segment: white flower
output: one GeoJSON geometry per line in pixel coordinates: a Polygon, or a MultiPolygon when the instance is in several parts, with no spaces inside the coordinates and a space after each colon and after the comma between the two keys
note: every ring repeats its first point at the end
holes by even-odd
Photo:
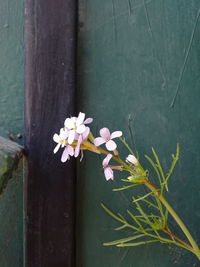
{"type": "Polygon", "coordinates": [[[78,116],[79,117],[74,117],[68,118],[65,120],[64,125],[69,132],[68,141],[69,144],[72,144],[75,139],[77,140],[79,139],[79,135],[84,134],[85,130],[86,132],[86,128],[85,124],[88,124],[92,122],[94,120],[91,118],[89,118],[85,120],[85,113],[80,112],[78,116]]]}
{"type": "Polygon", "coordinates": [[[132,164],[136,166],[137,166],[139,162],[138,162],[137,158],[133,155],[129,154],[127,158],[126,159],[127,162],[132,164]]]}
{"type": "Polygon", "coordinates": [[[60,147],[65,147],[61,157],[61,161],[64,162],[66,162],[69,158],[70,160],[70,156],[74,156],[74,148],[65,142],[68,137],[68,132],[67,130],[62,128],[61,130],[60,128],[60,134],[54,134],[53,139],[57,144],[55,148],[54,149],[54,154],[58,151],[60,147]]]}
{"type": "Polygon", "coordinates": [[[62,162],[66,162],[69,158],[70,160],[70,156],[74,156],[74,148],[72,146],[68,145],[67,144],[62,154],[61,161],[62,162]]]}
{"type": "Polygon", "coordinates": [[[60,130],[60,134],[58,135],[59,134],[54,134],[53,139],[57,144],[56,147],[55,146],[53,153],[54,151],[54,154],[58,151],[60,147],[64,147],[65,146],[65,142],[64,142],[68,136],[68,133],[66,129],[65,131],[62,127],[60,130]]]}
{"type": "Polygon", "coordinates": [[[93,120],[94,119],[90,118],[85,119],[85,114],[81,112],[80,112],[78,116],[79,117],[75,117],[67,118],[64,123],[64,128],[61,129],[59,134],[54,134],[53,139],[57,144],[55,148],[54,149],[54,154],[55,152],[56,154],[60,147],[64,148],[61,159],[62,162],[66,162],[70,157],[71,156],[78,157],[79,154],[81,150],[81,144],[83,144],[86,140],[87,139],[90,132],[90,128],[85,125],[88,124],[92,122],[93,120]],[[76,146],[72,143],[75,141],[77,142],[76,146]]]}

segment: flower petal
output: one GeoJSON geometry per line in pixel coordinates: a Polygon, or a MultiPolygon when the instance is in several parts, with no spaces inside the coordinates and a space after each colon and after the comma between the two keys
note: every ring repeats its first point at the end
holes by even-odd
{"type": "Polygon", "coordinates": [[[104,174],[107,181],[111,179],[112,181],[114,179],[113,170],[112,169],[108,167],[109,168],[105,168],[104,170],[104,174]]]}
{"type": "Polygon", "coordinates": [[[77,119],[76,124],[77,126],[83,123],[85,118],[85,113],[80,112],[77,119]]]}
{"type": "Polygon", "coordinates": [[[76,132],[79,134],[81,134],[85,131],[85,127],[86,128],[84,124],[80,124],[82,125],[77,126],[76,132]]]}
{"type": "Polygon", "coordinates": [[[68,130],[67,129],[63,129],[63,127],[60,131],[60,139],[64,140],[67,139],[68,135],[68,130]]]}
{"type": "Polygon", "coordinates": [[[120,131],[116,131],[111,134],[111,139],[116,138],[122,136],[122,132],[120,131]]]}
{"type": "Polygon", "coordinates": [[[78,157],[80,150],[80,146],[77,145],[75,149],[74,157],[76,157],[74,158],[78,157]]]}
{"type": "Polygon", "coordinates": [[[65,162],[69,159],[69,155],[67,149],[65,148],[62,154],[61,161],[61,162],[65,162]]]}
{"type": "Polygon", "coordinates": [[[75,134],[74,140],[78,140],[78,137],[79,139],[80,134],[76,133],[75,134]]]}
{"type": "Polygon", "coordinates": [[[83,150],[81,150],[81,154],[80,161],[81,162],[83,158],[83,150]]]}
{"type": "Polygon", "coordinates": [[[58,151],[61,145],[59,142],[54,149],[54,151],[53,149],[54,154],[58,151]]]}
{"type": "Polygon", "coordinates": [[[74,156],[74,148],[72,146],[68,145],[67,147],[67,151],[70,156],[74,156]]]}
{"type": "Polygon", "coordinates": [[[94,139],[94,142],[95,146],[99,146],[107,141],[105,139],[101,137],[98,137],[94,139]]]}
{"type": "Polygon", "coordinates": [[[116,149],[117,147],[116,143],[112,140],[108,140],[110,141],[106,142],[106,146],[107,150],[112,151],[116,149]]]}
{"type": "Polygon", "coordinates": [[[91,118],[87,118],[84,122],[84,124],[89,124],[93,122],[93,119],[91,118]]]}
{"type": "Polygon", "coordinates": [[[66,128],[71,129],[74,127],[74,121],[72,119],[68,118],[67,118],[64,123],[64,124],[66,128]]]}
{"type": "Polygon", "coordinates": [[[77,157],[78,157],[80,150],[80,146],[82,142],[82,136],[80,135],[78,140],[77,147],[76,145],[74,156],[77,157]]]}
{"type": "Polygon", "coordinates": [[[59,143],[60,139],[60,136],[58,134],[54,134],[53,139],[56,143],[59,143]]]}
{"type": "Polygon", "coordinates": [[[69,132],[68,143],[71,144],[73,143],[75,136],[75,130],[70,130],[69,132]]]}
{"type": "Polygon", "coordinates": [[[106,159],[105,157],[102,163],[103,167],[106,167],[107,166],[109,162],[112,157],[112,154],[108,154],[106,157],[106,159]]]}
{"type": "Polygon", "coordinates": [[[133,155],[132,154],[128,155],[128,157],[126,159],[127,162],[130,163],[135,164],[133,165],[138,165],[138,161],[136,157],[133,155]]]}
{"type": "Polygon", "coordinates": [[[88,136],[90,132],[90,128],[88,127],[86,127],[84,133],[82,135],[83,140],[85,140],[88,136]]]}
{"type": "Polygon", "coordinates": [[[105,140],[110,139],[110,132],[108,128],[104,128],[100,129],[100,136],[105,139],[105,140]]]}

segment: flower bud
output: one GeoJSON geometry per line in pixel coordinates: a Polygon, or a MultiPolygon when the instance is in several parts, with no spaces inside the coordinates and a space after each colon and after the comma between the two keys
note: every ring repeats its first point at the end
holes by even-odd
{"type": "Polygon", "coordinates": [[[133,155],[129,154],[127,158],[126,159],[127,162],[132,164],[136,166],[137,166],[139,162],[138,162],[137,158],[133,155]]]}

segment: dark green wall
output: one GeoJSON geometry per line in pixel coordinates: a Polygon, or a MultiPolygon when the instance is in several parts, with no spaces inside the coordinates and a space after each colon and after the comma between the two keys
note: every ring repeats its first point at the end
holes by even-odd
{"type": "MultiPolygon", "coordinates": [[[[5,137],[14,139],[16,141],[22,143],[22,139],[18,139],[23,132],[23,96],[24,86],[23,82],[24,78],[23,71],[23,17],[24,12],[22,0],[0,0],[0,135],[5,137]]],[[[14,173],[0,197],[0,267],[23,267],[23,183],[23,164],[21,160],[18,170],[14,173]]],[[[2,162],[0,162],[0,166],[2,167],[2,162]]]]}
{"type": "Polygon", "coordinates": [[[23,83],[24,79],[23,72],[23,16],[24,12],[23,7],[23,1],[21,0],[16,1],[10,0],[1,0],[0,3],[0,135],[7,137],[10,135],[15,138],[18,133],[22,134],[23,124],[23,93],[24,87],[23,83]]]}
{"type": "MultiPolygon", "coordinates": [[[[180,142],[181,150],[180,160],[170,183],[170,193],[167,197],[188,226],[196,240],[200,245],[200,211],[199,207],[200,195],[200,144],[199,140],[200,124],[200,60],[200,21],[199,17],[200,7],[200,2],[195,0],[130,0],[124,1],[112,0],[80,0],[79,9],[79,42],[78,71],[79,87],[78,91],[79,103],[79,109],[95,119],[93,130],[96,135],[101,127],[108,127],[112,130],[122,130],[129,142],[133,144],[133,148],[139,152],[142,163],[146,164],[143,154],[150,153],[152,145],[157,150],[166,169],[171,155],[175,150],[176,143],[180,142]],[[133,135],[132,141],[128,129],[128,117],[132,115],[133,135]]],[[[78,242],[77,267],[111,267],[139,267],[200,266],[195,257],[187,252],[177,248],[159,244],[150,245],[137,248],[124,249],[103,247],[101,243],[119,238],[124,235],[111,230],[118,225],[99,207],[99,202],[104,202],[115,211],[125,209],[130,206],[130,193],[115,193],[110,190],[117,187],[118,181],[106,183],[101,168],[101,162],[97,156],[85,152],[84,160],[79,164],[78,183],[78,214],[77,237],[78,242]]],[[[175,226],[172,220],[171,225],[175,226]]]]}
{"type": "MultiPolygon", "coordinates": [[[[18,166],[17,170],[13,172],[7,185],[2,194],[0,194],[0,223],[1,227],[0,234],[0,267],[23,267],[23,203],[22,199],[23,191],[23,159],[21,159],[18,166]]],[[[3,167],[1,163],[1,168],[3,167]]]]}

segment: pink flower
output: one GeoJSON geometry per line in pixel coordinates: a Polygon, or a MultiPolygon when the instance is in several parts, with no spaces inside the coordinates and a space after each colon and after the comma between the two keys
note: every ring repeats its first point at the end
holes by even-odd
{"type": "Polygon", "coordinates": [[[109,162],[112,157],[112,155],[110,154],[108,154],[105,159],[104,159],[102,163],[104,170],[104,174],[107,181],[111,179],[112,181],[114,178],[113,171],[111,167],[108,166],[109,162]]]}
{"type": "Polygon", "coordinates": [[[114,151],[117,147],[116,143],[112,140],[112,139],[122,136],[122,132],[120,131],[116,131],[111,134],[110,133],[109,129],[107,128],[102,128],[100,131],[100,136],[102,137],[98,137],[94,139],[94,142],[95,146],[99,146],[105,143],[107,150],[112,151],[114,151]]]}
{"type": "Polygon", "coordinates": [[[64,124],[66,128],[69,132],[68,143],[71,144],[72,144],[75,139],[79,140],[78,139],[77,135],[83,134],[86,130],[86,128],[85,124],[88,124],[92,122],[94,120],[91,118],[89,118],[85,120],[85,113],[80,112],[78,116],[79,117],[75,117],[67,118],[64,123],[64,124]]]}
{"type": "Polygon", "coordinates": [[[69,158],[70,160],[70,156],[74,156],[74,148],[72,146],[68,145],[67,144],[62,154],[61,161],[62,162],[66,162],[69,158]]]}
{"type": "Polygon", "coordinates": [[[80,147],[82,143],[83,143],[86,138],[87,140],[88,134],[89,136],[90,129],[91,128],[87,127],[86,126],[85,131],[84,133],[79,135],[78,137],[78,141],[76,146],[74,156],[77,157],[78,157],[80,151],[80,147]]]}

